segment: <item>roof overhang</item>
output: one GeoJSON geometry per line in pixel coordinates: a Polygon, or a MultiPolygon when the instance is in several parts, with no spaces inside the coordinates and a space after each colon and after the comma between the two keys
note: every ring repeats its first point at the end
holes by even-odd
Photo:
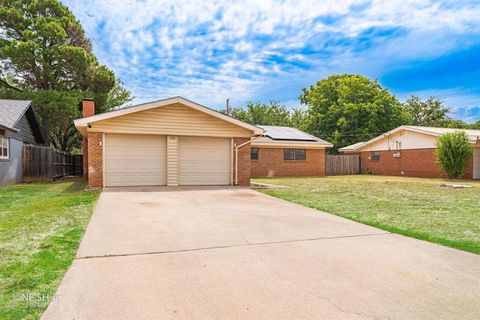
{"type": "Polygon", "coordinates": [[[251,131],[253,135],[259,135],[263,134],[264,130],[260,128],[239,120],[215,110],[209,108],[196,103],[182,97],[173,97],[165,99],[146,103],[113,111],[74,120],[74,123],[77,129],[85,136],[89,125],[96,122],[130,114],[151,109],[158,108],[177,103],[181,104],[214,117],[225,121],[251,131]]]}
{"type": "Polygon", "coordinates": [[[276,148],[294,148],[317,149],[322,149],[329,148],[333,147],[333,144],[329,144],[314,142],[299,141],[289,140],[282,140],[260,141],[255,141],[258,139],[253,139],[251,144],[253,147],[276,148]]]}
{"type": "MultiPolygon", "coordinates": [[[[409,131],[423,134],[438,137],[443,134],[438,132],[434,132],[418,127],[407,126],[403,125],[405,126],[400,126],[389,131],[363,143],[354,144],[349,146],[344,147],[339,149],[339,151],[346,153],[358,152],[366,146],[387,137],[402,131],[409,131]]],[[[469,141],[472,143],[477,143],[478,139],[474,139],[469,137],[469,141]]],[[[457,130],[462,131],[462,128],[457,130]]]]}
{"type": "Polygon", "coordinates": [[[4,125],[0,123],[0,129],[2,129],[14,132],[19,132],[20,130],[15,128],[4,125]]]}

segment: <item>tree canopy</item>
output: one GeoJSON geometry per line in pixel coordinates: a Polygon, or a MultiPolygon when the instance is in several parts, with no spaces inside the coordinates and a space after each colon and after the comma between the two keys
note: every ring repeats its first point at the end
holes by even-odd
{"type": "Polygon", "coordinates": [[[413,95],[408,98],[404,104],[405,111],[408,117],[408,123],[412,125],[423,126],[430,126],[434,127],[447,126],[452,119],[447,115],[450,113],[450,109],[444,106],[443,102],[439,98],[435,97],[430,97],[425,100],[423,100],[417,96],[413,95]]]}
{"type": "Polygon", "coordinates": [[[233,108],[231,114],[234,117],[238,119],[254,125],[265,125],[288,126],[300,126],[303,121],[303,111],[299,110],[289,110],[286,106],[282,105],[275,101],[270,101],[270,104],[248,102],[246,108],[233,108]]]}
{"type": "Polygon", "coordinates": [[[309,88],[304,88],[299,100],[307,106],[305,128],[311,134],[324,138],[335,145],[335,149],[361,141],[365,141],[405,123],[406,115],[401,104],[396,97],[378,83],[360,75],[346,74],[339,75],[335,74],[319,81],[309,88]]]}
{"type": "Polygon", "coordinates": [[[249,102],[245,108],[233,108],[231,115],[236,118],[254,125],[274,125],[295,127],[334,143],[334,152],[344,146],[355,143],[368,140],[401,125],[412,125],[472,129],[480,129],[480,120],[472,124],[449,117],[450,110],[438,97],[431,97],[425,100],[413,95],[402,103],[391,93],[380,85],[378,81],[373,81],[360,75],[347,74],[339,75],[335,74],[317,82],[309,88],[304,88],[299,100],[307,109],[291,109],[274,101],[267,104],[249,102]]]}
{"type": "Polygon", "coordinates": [[[0,0],[0,66],[0,98],[10,98],[31,99],[40,119],[47,141],[56,147],[68,151],[78,147],[80,139],[71,121],[80,116],[79,101],[86,97],[93,98],[96,103],[96,112],[100,113],[125,103],[131,99],[130,94],[110,69],[100,64],[92,52],[92,46],[81,25],[68,8],[56,0],[30,0],[26,1],[0,0]]]}

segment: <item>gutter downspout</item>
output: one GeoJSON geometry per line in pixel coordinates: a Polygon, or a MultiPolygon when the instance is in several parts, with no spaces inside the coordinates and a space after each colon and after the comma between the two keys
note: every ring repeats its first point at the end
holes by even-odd
{"type": "Polygon", "coordinates": [[[237,145],[234,146],[235,152],[235,172],[234,185],[238,185],[238,150],[242,147],[246,145],[251,143],[252,141],[251,139],[247,141],[237,146],[237,145]]]}

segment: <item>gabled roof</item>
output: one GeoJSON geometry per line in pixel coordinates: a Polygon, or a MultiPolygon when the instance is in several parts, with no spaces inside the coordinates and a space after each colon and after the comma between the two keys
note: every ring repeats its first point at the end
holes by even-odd
{"type": "Polygon", "coordinates": [[[383,138],[404,130],[420,133],[433,136],[441,136],[442,134],[455,132],[458,131],[464,131],[467,135],[471,143],[475,143],[480,140],[480,130],[463,129],[453,128],[441,128],[433,127],[415,126],[403,125],[389,131],[383,134],[365,142],[361,142],[344,147],[338,150],[342,152],[349,151],[349,152],[358,150],[379,140],[383,138]]]}
{"type": "Polygon", "coordinates": [[[184,98],[179,96],[170,98],[154,101],[120,109],[88,117],[77,119],[74,122],[76,127],[80,130],[95,122],[110,119],[121,116],[150,109],[159,108],[176,103],[179,103],[188,107],[225,121],[252,131],[254,135],[259,135],[263,133],[263,129],[260,128],[234,118],[215,110],[209,108],[184,98]]]}
{"type": "Polygon", "coordinates": [[[35,137],[36,142],[42,144],[46,141],[42,133],[38,119],[32,106],[30,100],[22,100],[4,99],[0,99],[0,127],[15,132],[21,131],[17,127],[18,122],[23,118],[24,114],[28,120],[35,137]]]}
{"type": "Polygon", "coordinates": [[[344,147],[339,149],[339,151],[343,152],[348,151],[352,151],[358,148],[359,148],[365,144],[367,142],[360,142],[347,146],[344,147]]]}
{"type": "Polygon", "coordinates": [[[0,125],[7,128],[11,128],[15,130],[14,128],[17,123],[25,113],[31,104],[31,100],[20,100],[0,99],[0,125]]]}
{"type": "Polygon", "coordinates": [[[252,143],[253,146],[278,146],[307,147],[320,147],[324,148],[333,146],[332,144],[326,141],[302,131],[296,128],[280,126],[266,126],[262,125],[257,127],[259,127],[265,130],[264,134],[260,137],[253,140],[252,143]]]}
{"type": "Polygon", "coordinates": [[[428,127],[418,126],[402,126],[405,130],[409,130],[414,131],[421,133],[429,134],[435,136],[439,136],[446,133],[450,133],[458,131],[463,131],[468,135],[469,139],[471,142],[475,142],[480,139],[480,130],[467,129],[449,128],[428,127]]]}

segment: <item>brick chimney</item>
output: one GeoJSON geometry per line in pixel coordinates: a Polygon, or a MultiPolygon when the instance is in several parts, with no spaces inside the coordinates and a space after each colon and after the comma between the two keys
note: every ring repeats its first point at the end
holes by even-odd
{"type": "Polygon", "coordinates": [[[82,100],[82,116],[85,117],[93,116],[95,113],[95,104],[94,100],[89,98],[86,98],[82,100]]]}

